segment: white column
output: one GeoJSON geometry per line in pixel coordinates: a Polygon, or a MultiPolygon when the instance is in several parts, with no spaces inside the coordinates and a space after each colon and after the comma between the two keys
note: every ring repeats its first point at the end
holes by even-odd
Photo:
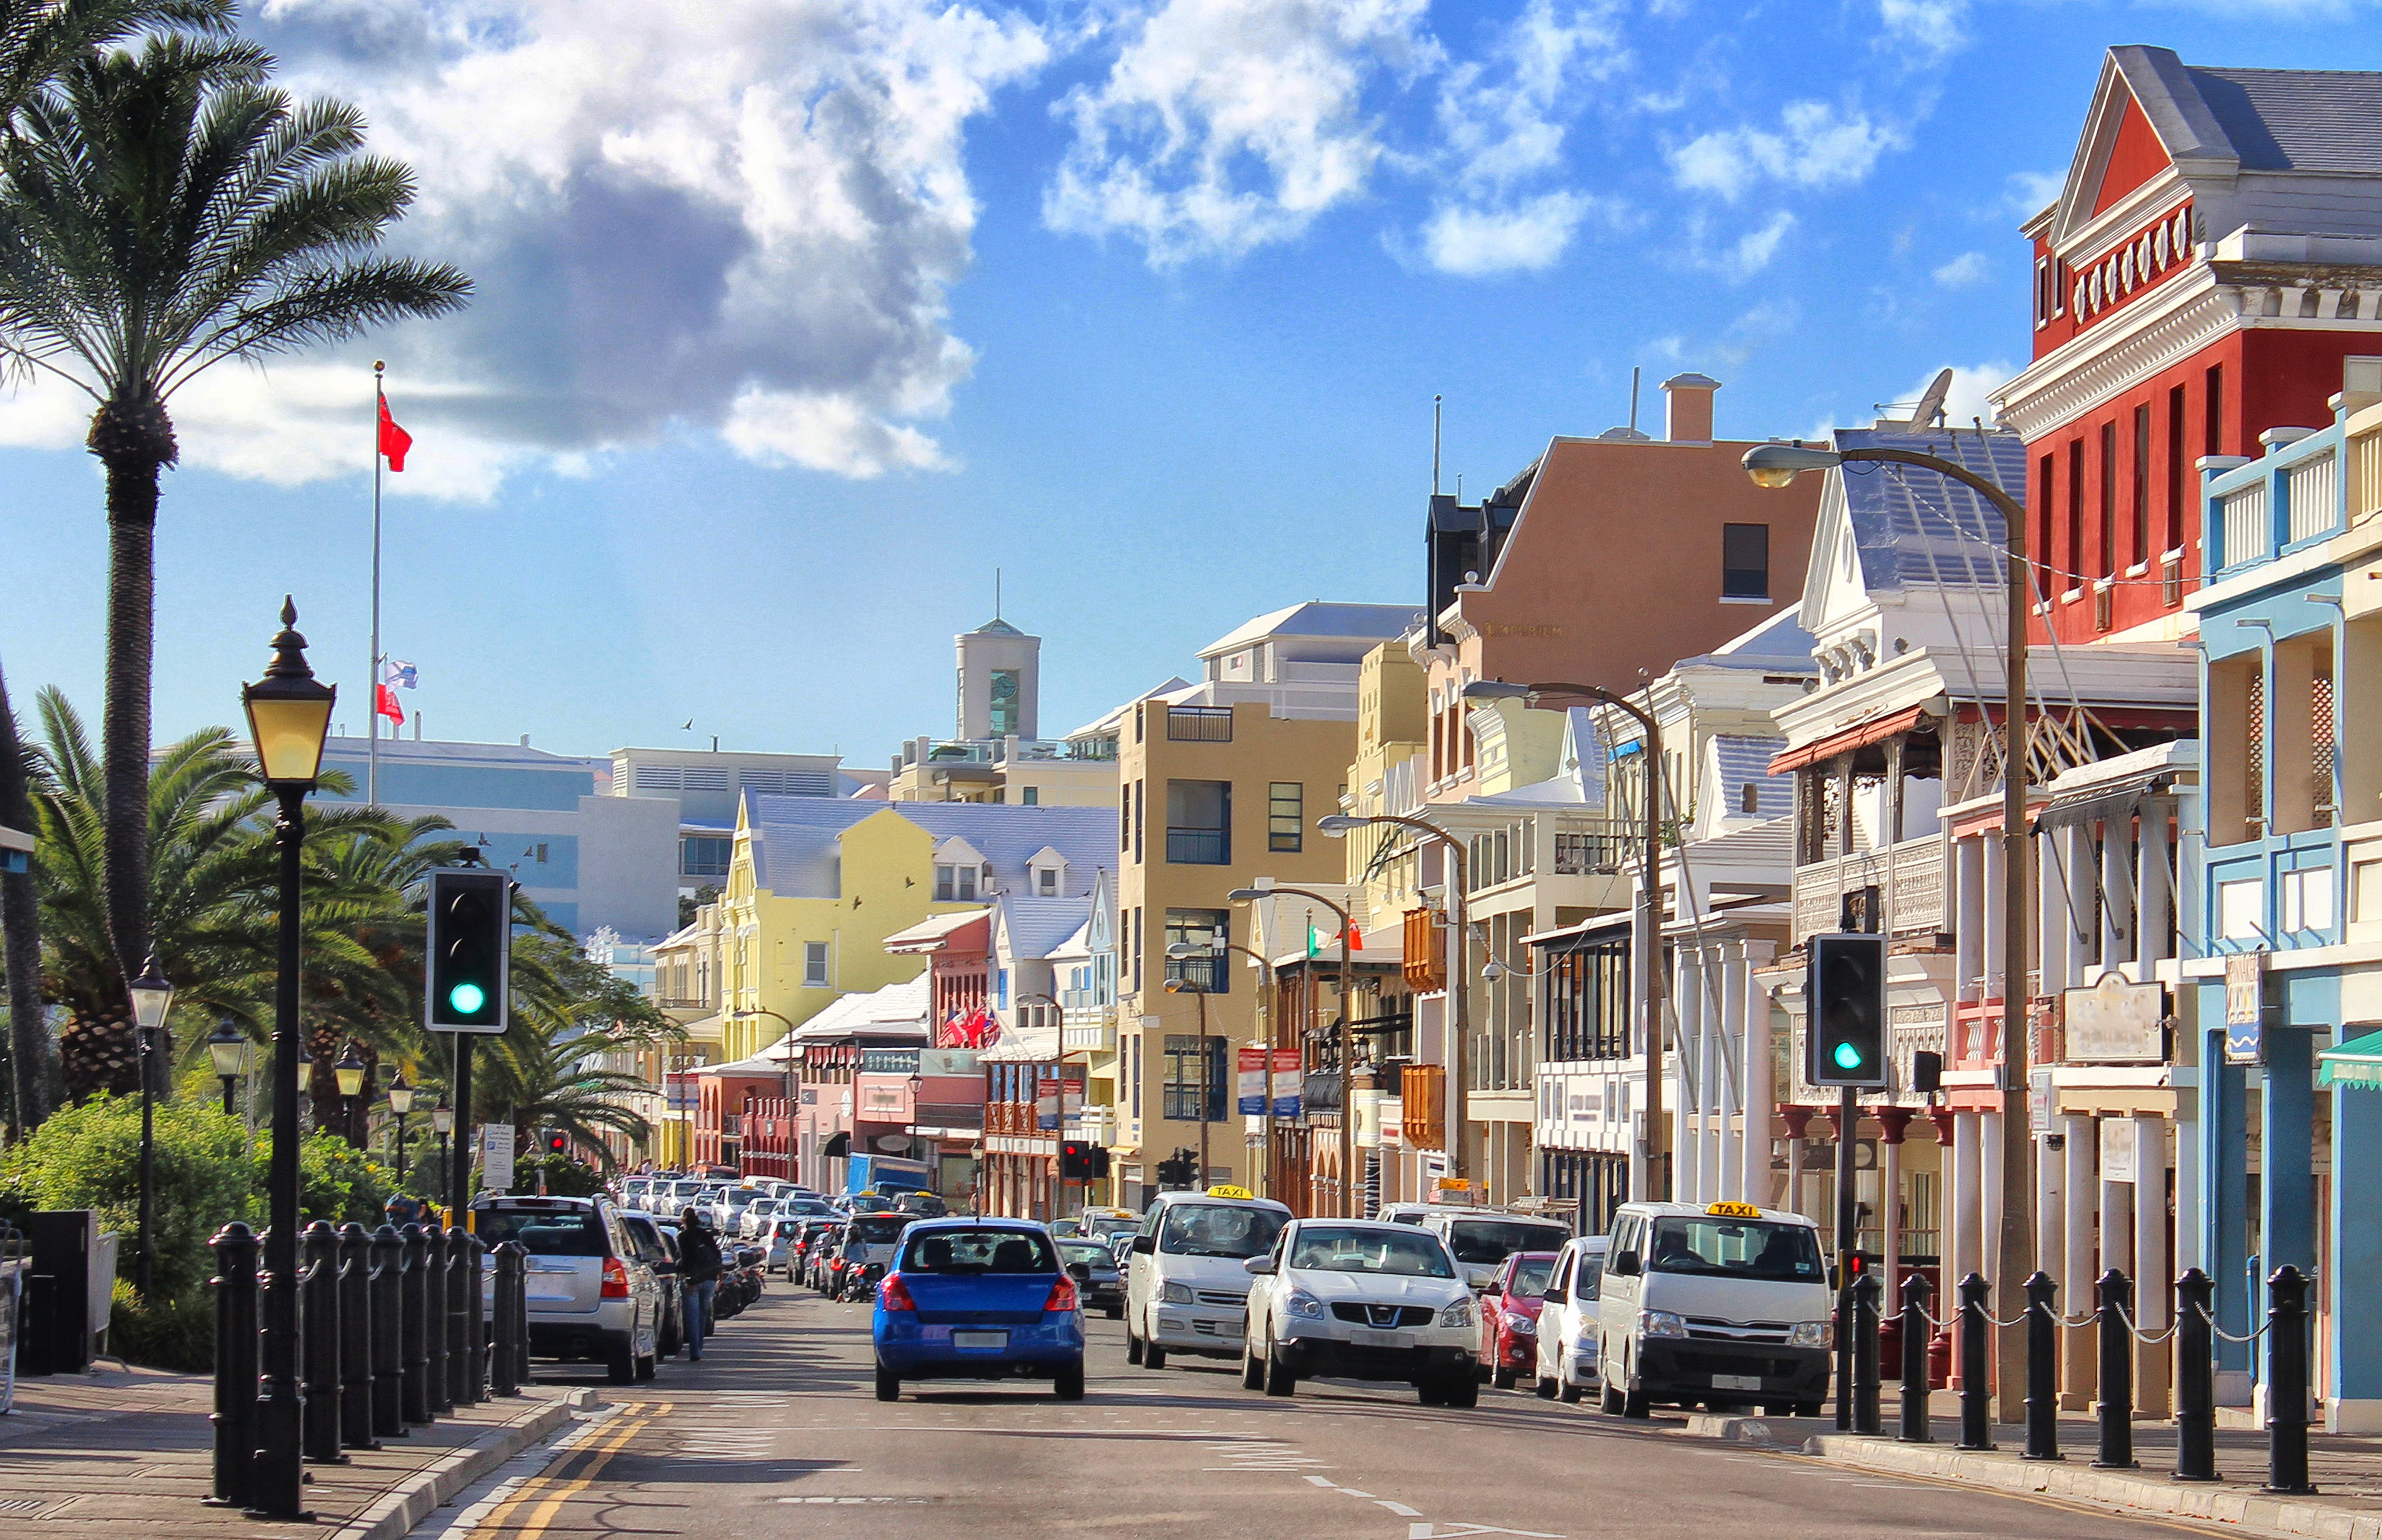
{"type": "MultiPolygon", "coordinates": [[[[1751,1117],[1745,1105],[1747,1082],[1744,1053],[1748,963],[1743,940],[1733,939],[1723,946],[1720,987],[1719,1056],[1730,1065],[1729,1082],[1719,1097],[1718,1196],[1725,1201],[1748,1201],[1744,1137],[1737,1121],[1741,1116],[1750,1129],[1751,1117]]],[[[1762,1194],[1754,1192],[1750,1201],[1762,1202],[1762,1194]]]]}
{"type": "Polygon", "coordinates": [[[1775,1097],[1772,1069],[1772,1004],[1767,991],[1754,976],[1754,970],[1771,960],[1775,944],[1764,940],[1744,943],[1741,1035],[1745,1129],[1743,1143],[1743,1198],[1758,1204],[1769,1202],[1771,1165],[1775,1136],[1775,1097]]]}
{"type": "Polygon", "coordinates": [[[1879,1218],[1881,1236],[1881,1278],[1885,1286],[1880,1309],[1890,1312],[1899,1308],[1902,1140],[1883,1138],[1883,1130],[1880,1143],[1880,1192],[1879,1218]]]}
{"type": "Polygon", "coordinates": [[[1991,836],[1983,841],[1983,889],[1985,902],[1982,920],[1983,955],[1979,971],[1984,980],[1982,997],[1992,998],[2003,994],[2000,977],[2004,959],[2003,930],[2005,922],[2004,906],[2000,899],[2005,862],[2000,838],[1991,836]]]}
{"type": "Polygon", "coordinates": [[[2095,856],[2089,828],[2080,824],[2069,827],[2059,833],[2061,870],[2068,883],[2067,907],[2069,937],[2066,984],[2072,987],[2086,983],[2089,951],[2098,932],[2093,890],[2095,856]]]}
{"type": "Polygon", "coordinates": [[[1790,1135],[1787,1153],[1786,1204],[1788,1211],[1800,1215],[1807,1213],[1804,1198],[1804,1140],[1790,1135]]]}
{"type": "Polygon", "coordinates": [[[2004,1300],[2008,1291],[2017,1289],[2024,1280],[2005,1280],[1995,1276],[1999,1262],[1998,1244],[2003,1216],[2002,1159],[2003,1117],[1998,1111],[1978,1113],[1981,1198],[1979,1253],[1981,1268],[1993,1283],[1996,1303],[2004,1300]]]}
{"type": "Polygon", "coordinates": [[[2131,916],[2124,897],[2131,885],[2132,842],[2130,822],[2120,817],[2105,821],[2100,875],[2104,899],[2099,906],[2098,920],[2103,964],[2107,969],[2133,959],[2132,937],[2128,935],[2131,916]]]}
{"type": "Polygon", "coordinates": [[[1979,982],[1983,974],[1984,909],[1983,840],[1973,836],[1957,840],[1954,845],[1956,977],[1954,982],[1957,998],[1963,1000],[1976,998],[1979,982]]]}
{"type": "Polygon", "coordinates": [[[1947,1292],[1971,1272],[1982,1272],[1981,1227],[1982,1209],[1980,1182],[1981,1147],[1979,1114],[1963,1111],[1955,1113],[1949,1224],[1946,1227],[1947,1292]]]}
{"type": "Polygon", "coordinates": [[[2050,1148],[2051,1134],[2038,1137],[2035,1164],[2036,1190],[2035,1204],[2036,1225],[2035,1267],[2055,1278],[2060,1277],[2065,1263],[2066,1221],[2064,1168],[2060,1155],[2050,1148]]]}
{"type": "MultiPolygon", "coordinates": [[[[2132,1274],[2133,1186],[2130,1182],[2107,1180],[2106,1176],[2099,1185],[2100,1226],[2100,1249],[2093,1273],[2095,1283],[2102,1272],[2111,1268],[2132,1274]]],[[[2080,1290],[2069,1309],[2070,1315],[2079,1313],[2098,1298],[2096,1290],[2080,1290]]]]}
{"type": "Polygon", "coordinates": [[[2136,956],[2146,963],[2176,955],[2167,933],[2172,921],[2171,885],[2174,880],[2167,868],[2167,805],[2163,799],[2155,798],[2143,802],[2134,876],[2138,893],[2138,937],[2136,956]]]}
{"type": "Polygon", "coordinates": [[[2135,1118],[2136,1173],[2133,1213],[2137,1326],[2147,1331],[2163,1328],[2169,1314],[2171,1286],[2166,1199],[2167,1120],[2154,1115],[2135,1118]]]}
{"type": "MultiPolygon", "coordinates": [[[[2092,1302],[2095,1256],[2094,1209],[2097,1192],[2097,1129],[2094,1118],[2069,1114],[2059,1118],[2065,1147],[2065,1256],[2062,1267],[2054,1276],[2059,1285],[2057,1299],[2062,1313],[2072,1317],[2092,1302]]],[[[2091,1333],[2061,1331],[2062,1410],[2079,1411],[2090,1404],[2097,1379],[2097,1364],[2091,1333]]]]}
{"type": "Polygon", "coordinates": [[[1703,1167],[1702,1147],[1706,1123],[1703,1108],[1709,1092],[1701,1058],[1703,1015],[1701,960],[1696,947],[1687,938],[1682,938],[1675,953],[1670,1004],[1676,1019],[1676,1081],[1679,1090],[1671,1111],[1676,1197],[1680,1202],[1703,1203],[1701,1181],[1703,1167]],[[1693,1082],[1692,1097],[1687,1088],[1693,1082]]]}
{"type": "Polygon", "coordinates": [[[1727,1122],[1728,1107],[1724,1087],[1722,1021],[1712,1006],[1720,983],[1718,975],[1708,979],[1705,959],[1699,956],[1695,970],[1700,1091],[1699,1201],[1709,1203],[1721,1197],[1722,1132],[1727,1122]]]}
{"type": "Polygon", "coordinates": [[[2037,952],[2041,994],[2055,996],[2069,977],[2071,952],[2066,884],[2063,868],[2055,858],[2056,844],[2063,836],[2054,830],[2036,839],[2033,851],[2035,862],[2037,952]]]}

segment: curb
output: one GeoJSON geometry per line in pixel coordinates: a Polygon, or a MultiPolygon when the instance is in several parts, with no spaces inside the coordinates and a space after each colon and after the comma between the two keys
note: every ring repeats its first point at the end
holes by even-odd
{"type": "Polygon", "coordinates": [[[1804,1447],[1807,1453],[1830,1461],[1880,1472],[1924,1476],[1966,1485],[2060,1497],[2136,1513],[2197,1521],[2325,1540],[2382,1540],[2382,1513],[2351,1510],[2301,1499],[2269,1495],[2243,1481],[2216,1485],[2179,1484],[2148,1474],[2094,1470],[2081,1461],[2024,1462],[2011,1456],[1959,1451],[1942,1445],[1908,1445],[1830,1433],[1811,1437],[1804,1447]]]}
{"type": "Polygon", "coordinates": [[[600,1404],[593,1388],[576,1387],[491,1429],[473,1444],[455,1451],[407,1477],[336,1531],[332,1540],[402,1540],[412,1529],[485,1474],[543,1439],[578,1412],[591,1410],[600,1404]]]}
{"type": "Polygon", "coordinates": [[[1835,1424],[1830,1418],[1758,1417],[1692,1412],[1687,1415],[1682,1432],[1688,1436],[1791,1448],[1801,1451],[1811,1439],[1834,1432],[1835,1424]]]}

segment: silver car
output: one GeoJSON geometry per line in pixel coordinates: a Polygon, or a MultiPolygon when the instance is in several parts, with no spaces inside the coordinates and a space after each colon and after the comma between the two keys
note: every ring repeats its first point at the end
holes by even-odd
{"type": "MultiPolygon", "coordinates": [[[[520,1243],[527,1253],[526,1290],[529,1344],[532,1354],[551,1359],[602,1361],[615,1384],[652,1378],[657,1366],[664,1302],[662,1289],[642,1248],[628,1234],[609,1200],[599,1198],[500,1196],[482,1198],[473,1204],[475,1233],[490,1249],[508,1241],[520,1243]]],[[[487,1289],[493,1298],[494,1268],[489,1269],[487,1289]]]]}

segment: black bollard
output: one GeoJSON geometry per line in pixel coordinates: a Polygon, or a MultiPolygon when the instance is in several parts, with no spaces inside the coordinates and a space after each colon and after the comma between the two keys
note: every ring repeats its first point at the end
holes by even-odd
{"type": "Polygon", "coordinates": [[[2178,1374],[2177,1400],[2178,1431],[2176,1481],[2201,1483],[2221,1480],[2215,1464],[2216,1410],[2214,1382],[2215,1372],[2210,1314],[2213,1308],[2214,1281],[2198,1267],[2188,1269],[2175,1284],[2178,1303],[2175,1334],[2178,1374]]]}
{"type": "Polygon", "coordinates": [[[385,1223],[372,1235],[370,1276],[373,1398],[373,1431],[380,1438],[410,1436],[404,1418],[402,1387],[403,1244],[395,1227],[385,1223]]]}
{"type": "Polygon", "coordinates": [[[474,1234],[466,1230],[466,1277],[463,1289],[469,1318],[467,1375],[473,1399],[479,1403],[492,1399],[488,1385],[488,1327],[485,1303],[485,1247],[474,1234]]]}
{"type": "Polygon", "coordinates": [[[447,1318],[447,1371],[445,1401],[448,1410],[468,1405],[476,1399],[476,1386],[469,1373],[472,1356],[468,1347],[473,1324],[469,1307],[467,1253],[474,1239],[458,1225],[449,1228],[446,1233],[448,1258],[444,1307],[447,1318]]]}
{"type": "Polygon", "coordinates": [[[214,1253],[216,1326],[213,1424],[214,1443],[211,1494],[204,1501],[211,1506],[240,1508],[248,1503],[256,1438],[253,1425],[259,1388],[257,1266],[259,1243],[248,1225],[235,1221],[226,1225],[209,1243],[214,1253]]]}
{"type": "Polygon", "coordinates": [[[1903,1280],[1901,1302],[1900,1348],[1902,1388],[1897,1442],[1932,1443],[1930,1407],[1931,1384],[1928,1364],[1933,1331],[1925,1311],[1931,1292],[1924,1274],[1913,1272],[1903,1280]]]}
{"type": "Polygon", "coordinates": [[[522,1381],[519,1318],[513,1311],[513,1300],[525,1290],[525,1253],[518,1242],[506,1241],[494,1247],[493,1346],[491,1377],[493,1395],[507,1398],[520,1394],[522,1381]]]}
{"type": "Polygon", "coordinates": [[[1996,1448],[1991,1436],[1989,1324],[1987,1305],[1991,1286],[1972,1271],[1959,1281],[1960,1311],[1958,1345],[1961,1385],[1960,1397],[1961,1437],[1958,1448],[1963,1450],[1990,1450],[1996,1448]]]}
{"type": "Polygon", "coordinates": [[[400,1351],[404,1418],[409,1424],[427,1424],[435,1421],[426,1381],[428,1363],[425,1335],[425,1289],[427,1272],[425,1237],[420,1224],[408,1224],[399,1228],[401,1253],[400,1276],[400,1351]]]}
{"type": "Polygon", "coordinates": [[[2057,1309],[2057,1284],[2039,1269],[2026,1280],[2026,1437],[2022,1458],[2031,1461],[2057,1461],[2063,1459],[2057,1442],[2057,1334],[2060,1328],[2057,1309]]]}
{"type": "Polygon", "coordinates": [[[2099,1449],[2093,1464],[2094,1469],[2135,1469],[2130,1427],[2133,1408],[2132,1335],[2127,1317],[2130,1313],[2132,1284],[2121,1271],[2111,1267],[2099,1278],[2097,1314],[2099,1399],[2098,1403],[2099,1449]]]}
{"type": "Polygon", "coordinates": [[[454,1409],[448,1385],[447,1361],[448,1270],[449,1256],[444,1228],[434,1221],[424,1224],[424,1262],[425,1393],[432,1416],[451,1415],[454,1409]]]}
{"type": "Polygon", "coordinates": [[[339,1376],[339,1327],[337,1231],[326,1222],[317,1220],[301,1231],[301,1357],[304,1396],[301,1421],[303,1458],[313,1463],[345,1463],[347,1458],[341,1451],[341,1404],[339,1376]]]}
{"type": "Polygon", "coordinates": [[[2309,1319],[2306,1300],[2311,1279],[2289,1264],[2276,1269],[2268,1280],[2270,1302],[2267,1348],[2268,1385],[2269,1476],[2264,1489],[2276,1494],[2314,1495],[2308,1469],[2309,1319]]]}
{"type": "Polygon", "coordinates": [[[1853,1282],[1851,1292],[1854,1352],[1853,1432],[1872,1435],[1882,1432],[1880,1403],[1880,1299],[1883,1286],[1875,1276],[1865,1272],[1853,1282]]]}
{"type": "Polygon", "coordinates": [[[349,1449],[374,1450],[380,1447],[373,1436],[370,1263],[370,1233],[360,1224],[350,1222],[338,1231],[340,1357],[340,1423],[343,1446],[349,1449]]]}

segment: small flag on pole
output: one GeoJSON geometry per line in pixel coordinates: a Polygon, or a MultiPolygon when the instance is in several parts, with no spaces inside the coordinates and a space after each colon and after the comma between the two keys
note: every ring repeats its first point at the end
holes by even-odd
{"type": "Polygon", "coordinates": [[[388,718],[393,724],[402,727],[404,720],[404,714],[393,690],[386,684],[376,685],[375,712],[377,715],[388,718]]]}
{"type": "Polygon", "coordinates": [[[393,688],[414,689],[418,684],[418,672],[415,665],[407,661],[389,659],[384,661],[384,683],[393,688]]]}
{"type": "Polygon", "coordinates": [[[413,442],[411,435],[393,420],[384,396],[378,403],[378,451],[387,461],[391,471],[403,472],[405,458],[413,442]]]}

